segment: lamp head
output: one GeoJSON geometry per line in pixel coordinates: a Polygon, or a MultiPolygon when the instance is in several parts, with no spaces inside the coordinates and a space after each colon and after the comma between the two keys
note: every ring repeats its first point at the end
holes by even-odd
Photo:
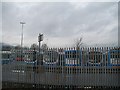
{"type": "Polygon", "coordinates": [[[20,24],[25,24],[25,22],[20,22],[20,24]]]}

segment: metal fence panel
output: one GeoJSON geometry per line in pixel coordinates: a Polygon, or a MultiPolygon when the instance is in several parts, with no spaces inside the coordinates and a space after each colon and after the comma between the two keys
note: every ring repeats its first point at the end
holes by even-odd
{"type": "MultiPolygon", "coordinates": [[[[10,53],[2,51],[1,52],[2,56],[5,56],[6,59],[7,63],[2,63],[2,82],[12,82],[8,85],[9,87],[13,85],[17,87],[18,87],[18,84],[23,85],[19,87],[24,87],[24,88],[28,87],[41,88],[54,88],[58,87],[65,88],[73,88],[71,87],[80,88],[103,87],[120,87],[119,83],[120,65],[120,48],[118,47],[114,47],[110,48],[106,47],[99,47],[101,48],[95,47],[92,47],[88,48],[52,48],[44,50],[40,50],[41,52],[38,51],[34,49],[18,50],[11,50],[10,53]]],[[[3,57],[1,62],[4,62],[4,57],[3,57]]],[[[7,83],[3,85],[5,86],[7,83]]]]}

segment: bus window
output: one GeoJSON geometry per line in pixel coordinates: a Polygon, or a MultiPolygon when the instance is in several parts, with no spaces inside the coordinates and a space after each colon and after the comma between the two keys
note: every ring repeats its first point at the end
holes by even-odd
{"type": "Polygon", "coordinates": [[[112,51],[114,52],[110,52],[110,63],[113,64],[120,64],[120,52],[118,51],[112,51]]]}
{"type": "Polygon", "coordinates": [[[77,54],[77,51],[66,51],[65,54],[66,58],[72,58],[73,59],[80,58],[79,51],[77,54]]]}
{"type": "Polygon", "coordinates": [[[100,63],[102,60],[102,53],[100,52],[89,52],[89,63],[95,64],[96,63],[100,63]]]}

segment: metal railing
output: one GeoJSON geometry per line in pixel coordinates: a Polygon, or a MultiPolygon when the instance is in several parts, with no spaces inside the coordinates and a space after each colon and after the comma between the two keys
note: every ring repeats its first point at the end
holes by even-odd
{"type": "MultiPolygon", "coordinates": [[[[105,87],[114,88],[118,88],[120,87],[119,83],[120,67],[120,47],[109,47],[111,48],[105,47],[99,47],[101,48],[95,47],[96,48],[89,47],[91,48],[76,48],[52,48],[44,50],[40,50],[41,52],[31,49],[23,50],[21,58],[21,51],[19,50],[12,50],[9,57],[8,58],[12,61],[10,62],[2,65],[2,81],[7,83],[4,83],[3,82],[3,87],[8,87],[10,88],[12,86],[17,88],[19,84],[20,89],[21,87],[26,88],[26,87],[43,88],[92,88],[103,88],[101,87],[107,88],[105,87]]],[[[3,57],[5,54],[1,52],[3,57]]],[[[6,57],[7,57],[8,53],[6,53],[6,57]]]]}

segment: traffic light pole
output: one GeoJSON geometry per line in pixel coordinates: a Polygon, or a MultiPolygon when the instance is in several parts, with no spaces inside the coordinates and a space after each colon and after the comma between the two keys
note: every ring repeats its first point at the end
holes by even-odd
{"type": "Polygon", "coordinates": [[[41,41],[43,41],[43,34],[39,34],[38,38],[39,46],[39,53],[40,65],[42,65],[41,57],[40,53],[40,49],[41,41]]]}

